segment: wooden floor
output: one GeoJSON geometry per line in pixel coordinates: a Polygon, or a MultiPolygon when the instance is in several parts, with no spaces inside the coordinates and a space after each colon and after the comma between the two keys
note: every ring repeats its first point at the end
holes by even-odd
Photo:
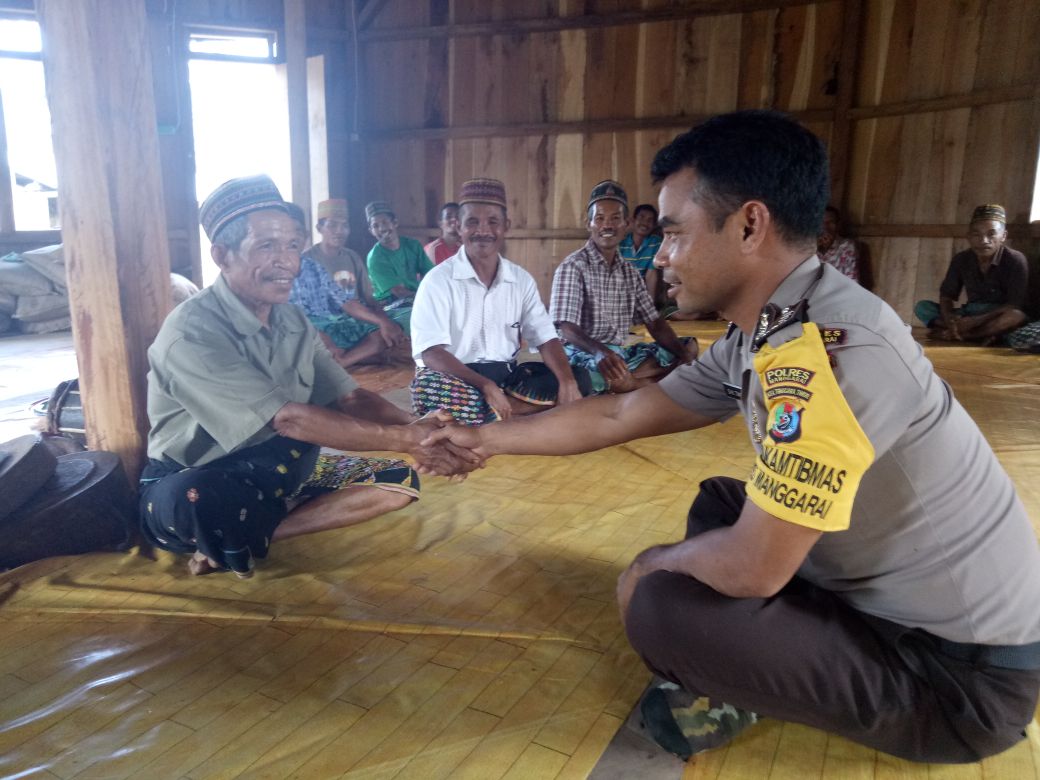
{"type": "MultiPolygon", "coordinates": [[[[139,551],[48,560],[0,575],[0,777],[90,778],[584,778],[595,765],[649,679],[621,632],[614,602],[615,577],[638,551],[679,537],[697,481],[712,474],[746,475],[750,456],[743,424],[735,420],[708,430],[634,443],[575,458],[499,458],[462,485],[427,479],[422,501],[404,511],[359,527],[279,543],[251,581],[222,575],[188,578],[183,559],[160,551],[152,560],[139,551]]],[[[911,765],[809,728],[767,720],[722,750],[699,757],[684,769],[687,778],[979,778],[1011,780],[1040,777],[1040,735],[1035,720],[1021,745],[981,764],[959,767],[911,765]]],[[[1014,479],[1035,523],[1040,517],[1040,359],[994,350],[951,347],[930,349],[933,360],[982,427],[1014,479]]],[[[386,390],[399,381],[394,372],[369,370],[361,379],[386,390]]]]}

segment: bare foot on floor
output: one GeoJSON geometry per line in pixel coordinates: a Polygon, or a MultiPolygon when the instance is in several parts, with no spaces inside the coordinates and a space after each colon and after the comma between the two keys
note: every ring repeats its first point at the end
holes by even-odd
{"type": "Polygon", "coordinates": [[[195,576],[200,576],[223,571],[224,569],[211,559],[199,552],[195,552],[189,560],[188,565],[188,569],[191,574],[195,576]]]}

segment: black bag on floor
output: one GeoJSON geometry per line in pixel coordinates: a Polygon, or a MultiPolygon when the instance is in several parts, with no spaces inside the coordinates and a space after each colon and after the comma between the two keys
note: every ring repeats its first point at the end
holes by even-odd
{"type": "Polygon", "coordinates": [[[11,568],[46,557],[115,549],[127,549],[136,523],[136,501],[118,457],[114,453],[86,451],[58,457],[53,473],[29,500],[0,520],[0,569],[11,568]]]}
{"type": "Polygon", "coordinates": [[[56,457],[37,435],[28,434],[0,444],[0,522],[27,502],[52,476],[56,467],[56,457]]]}

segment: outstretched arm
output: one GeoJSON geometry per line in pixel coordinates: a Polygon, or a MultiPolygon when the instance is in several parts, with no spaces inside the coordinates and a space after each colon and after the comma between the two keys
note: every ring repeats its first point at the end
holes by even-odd
{"type": "Polygon", "coordinates": [[[604,395],[586,399],[538,414],[478,427],[451,426],[434,432],[426,443],[449,440],[484,457],[500,454],[564,455],[587,452],[639,438],[695,429],[711,424],[715,420],[681,407],[670,399],[658,385],[649,385],[631,393],[620,395],[604,395]]]}
{"type": "Polygon", "coordinates": [[[392,451],[410,454],[418,461],[421,472],[442,475],[463,474],[480,466],[483,462],[477,455],[459,449],[450,443],[424,445],[423,441],[437,428],[446,424],[451,418],[447,414],[427,416],[420,421],[371,392],[359,390],[339,400],[340,411],[310,404],[287,403],[278,410],[270,424],[281,435],[310,443],[348,451],[392,451]]]}

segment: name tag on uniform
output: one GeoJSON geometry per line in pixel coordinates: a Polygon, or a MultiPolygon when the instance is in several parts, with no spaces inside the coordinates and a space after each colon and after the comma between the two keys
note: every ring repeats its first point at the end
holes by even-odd
{"type": "Polygon", "coordinates": [[[743,393],[741,387],[725,382],[722,385],[726,395],[730,398],[739,401],[743,399],[743,393]]]}

